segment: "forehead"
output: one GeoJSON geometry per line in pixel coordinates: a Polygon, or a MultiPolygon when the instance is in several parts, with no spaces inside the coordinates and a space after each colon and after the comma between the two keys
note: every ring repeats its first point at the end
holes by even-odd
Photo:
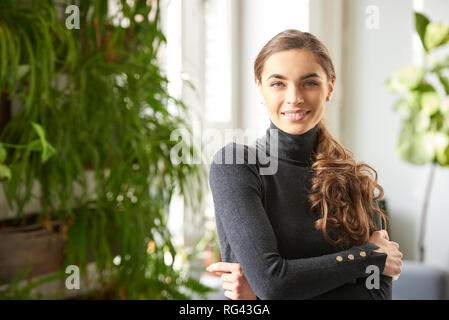
{"type": "Polygon", "coordinates": [[[306,49],[292,49],[290,50],[282,51],[272,54],[265,62],[262,74],[262,78],[264,82],[272,74],[279,74],[292,79],[297,79],[304,75],[311,73],[317,73],[325,80],[325,73],[318,61],[314,53],[306,49]]]}

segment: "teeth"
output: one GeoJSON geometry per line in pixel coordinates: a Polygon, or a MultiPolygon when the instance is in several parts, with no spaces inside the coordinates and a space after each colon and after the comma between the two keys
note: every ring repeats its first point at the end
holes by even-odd
{"type": "Polygon", "coordinates": [[[300,116],[304,115],[309,111],[306,111],[302,112],[294,112],[284,113],[285,116],[292,117],[300,116]]]}

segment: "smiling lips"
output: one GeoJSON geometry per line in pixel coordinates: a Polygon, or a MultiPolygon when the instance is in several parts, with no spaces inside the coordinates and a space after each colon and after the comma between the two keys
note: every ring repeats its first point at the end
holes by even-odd
{"type": "Polygon", "coordinates": [[[305,110],[301,109],[299,110],[290,110],[283,112],[281,112],[281,116],[282,116],[290,120],[297,121],[304,119],[306,115],[310,113],[310,110],[305,110]]]}

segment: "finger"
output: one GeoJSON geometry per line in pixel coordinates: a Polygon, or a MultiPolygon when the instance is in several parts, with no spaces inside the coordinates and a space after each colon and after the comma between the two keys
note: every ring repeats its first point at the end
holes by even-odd
{"type": "Polygon", "coordinates": [[[225,290],[224,293],[225,296],[233,300],[235,300],[234,297],[233,292],[231,291],[225,290]]]}
{"type": "Polygon", "coordinates": [[[396,246],[397,249],[399,249],[399,244],[397,242],[391,241],[390,242],[395,246],[396,246]]]}
{"type": "Polygon", "coordinates": [[[227,273],[229,272],[215,271],[217,272],[212,272],[217,276],[222,276],[222,275],[227,273]]]}
{"type": "Polygon", "coordinates": [[[381,235],[381,236],[387,240],[389,240],[389,238],[388,234],[386,230],[383,229],[379,231],[381,235]]]}
{"type": "Polygon", "coordinates": [[[230,291],[234,291],[235,289],[235,284],[231,282],[223,282],[222,285],[223,289],[230,291]]]}
{"type": "Polygon", "coordinates": [[[238,263],[236,263],[219,262],[212,264],[205,269],[210,272],[215,272],[219,271],[224,272],[231,272],[235,270],[236,268],[236,266],[234,266],[238,263]]]}
{"type": "Polygon", "coordinates": [[[237,280],[237,279],[236,275],[235,275],[231,273],[226,273],[221,276],[222,283],[223,282],[236,282],[237,280]]]}

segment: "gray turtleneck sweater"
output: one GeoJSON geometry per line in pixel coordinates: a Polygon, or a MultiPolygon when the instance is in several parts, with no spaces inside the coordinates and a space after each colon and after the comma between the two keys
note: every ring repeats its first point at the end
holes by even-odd
{"type": "MultiPolygon", "coordinates": [[[[249,145],[229,143],[215,154],[210,168],[209,181],[214,201],[217,230],[221,252],[222,261],[239,263],[251,287],[259,299],[391,299],[391,277],[382,275],[387,255],[383,253],[373,252],[378,246],[368,243],[341,251],[326,242],[321,231],[314,228],[313,223],[319,218],[309,210],[307,199],[311,174],[310,166],[312,153],[316,148],[318,133],[318,125],[303,134],[297,135],[289,134],[279,129],[271,122],[266,134],[249,145]],[[380,288],[368,289],[365,281],[367,277],[373,278],[373,271],[366,268],[371,265],[379,268],[380,288]]],[[[381,228],[380,219],[377,227],[381,228]]]]}

